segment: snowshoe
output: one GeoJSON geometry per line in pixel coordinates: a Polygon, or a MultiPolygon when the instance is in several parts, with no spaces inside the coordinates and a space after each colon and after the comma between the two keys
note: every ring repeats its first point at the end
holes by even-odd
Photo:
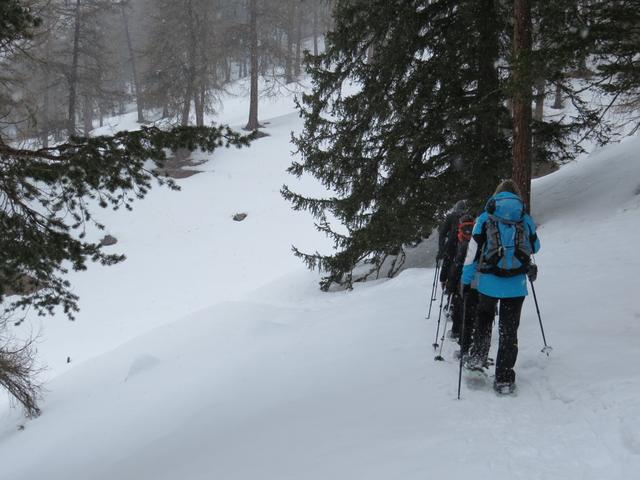
{"type": "Polygon", "coordinates": [[[463,366],[465,371],[474,372],[485,372],[485,366],[483,360],[477,356],[472,354],[470,355],[465,355],[463,366]]]}
{"type": "Polygon", "coordinates": [[[511,395],[515,393],[516,387],[515,382],[500,382],[494,381],[493,387],[496,393],[500,396],[511,395]]]}
{"type": "Polygon", "coordinates": [[[463,363],[464,371],[464,376],[467,387],[472,390],[482,390],[486,388],[489,377],[487,372],[482,366],[478,365],[471,361],[468,360],[463,363]]]}

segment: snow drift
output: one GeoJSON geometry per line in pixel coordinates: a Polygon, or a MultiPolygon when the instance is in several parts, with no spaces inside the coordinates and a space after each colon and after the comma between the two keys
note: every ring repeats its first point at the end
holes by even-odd
{"type": "MultiPolygon", "coordinates": [[[[425,320],[433,269],[408,269],[394,279],[358,285],[353,292],[322,293],[317,290],[318,275],[305,271],[288,250],[291,243],[319,249],[327,246],[313,231],[310,217],[292,212],[278,194],[281,184],[293,182],[283,171],[290,162],[289,131],[301,128],[288,98],[263,111],[270,135],[243,151],[217,152],[200,175],[181,181],[183,193],[156,191],[130,215],[105,216],[130,260],[111,269],[92,269],[76,279],[84,310],[76,326],[56,318],[44,331],[43,355],[53,365],[42,417],[25,424],[17,410],[4,409],[0,415],[0,461],[3,478],[14,480],[125,479],[422,479],[427,478],[628,479],[640,472],[640,379],[637,368],[640,315],[635,278],[640,262],[634,249],[640,230],[640,138],[605,148],[534,183],[533,217],[538,221],[542,248],[537,260],[541,270],[536,286],[548,341],[555,349],[548,358],[540,352],[542,342],[532,298],[526,300],[521,323],[517,397],[497,398],[488,385],[472,390],[464,383],[461,401],[456,401],[457,367],[450,342],[445,345],[445,362],[433,362],[434,317],[425,320]],[[233,222],[230,215],[241,210],[250,214],[243,223],[233,222]],[[64,366],[67,352],[79,361],[64,366]]],[[[320,188],[304,178],[301,188],[320,188]]]]}

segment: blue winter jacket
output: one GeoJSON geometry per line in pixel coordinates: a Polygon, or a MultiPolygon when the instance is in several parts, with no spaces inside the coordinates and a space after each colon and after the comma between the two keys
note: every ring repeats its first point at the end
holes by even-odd
{"type": "MultiPolygon", "coordinates": [[[[462,280],[463,285],[470,285],[485,295],[496,298],[505,298],[522,297],[528,295],[526,274],[521,274],[510,277],[500,277],[490,273],[482,273],[478,271],[478,265],[486,246],[486,229],[490,214],[485,210],[476,220],[463,269],[462,280]]],[[[537,253],[540,248],[540,242],[537,235],[535,223],[529,215],[523,212],[523,202],[517,195],[507,192],[501,192],[490,199],[487,205],[495,205],[494,217],[513,221],[522,218],[531,243],[532,252],[537,253]]]]}

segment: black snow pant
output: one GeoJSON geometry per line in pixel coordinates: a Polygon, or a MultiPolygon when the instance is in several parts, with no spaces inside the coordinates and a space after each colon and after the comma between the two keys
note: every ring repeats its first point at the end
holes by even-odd
{"type": "Polygon", "coordinates": [[[463,304],[463,298],[460,294],[457,290],[452,293],[451,304],[450,308],[452,324],[452,333],[456,335],[460,335],[462,328],[463,304]]]}
{"type": "Polygon", "coordinates": [[[463,323],[460,342],[461,350],[461,355],[464,356],[468,354],[474,337],[474,333],[476,329],[477,319],[478,291],[474,289],[468,289],[464,296],[462,301],[463,305],[463,323]]]}
{"type": "Polygon", "coordinates": [[[445,255],[442,260],[439,278],[440,283],[444,286],[446,284],[449,277],[451,267],[453,259],[449,255],[445,255]]]}
{"type": "Polygon", "coordinates": [[[495,369],[495,382],[515,382],[515,373],[513,369],[516,362],[518,351],[518,343],[517,334],[524,297],[505,298],[501,299],[478,294],[477,320],[472,353],[486,359],[489,351],[490,345],[492,325],[495,314],[495,309],[498,301],[500,301],[499,312],[499,343],[495,369]]]}

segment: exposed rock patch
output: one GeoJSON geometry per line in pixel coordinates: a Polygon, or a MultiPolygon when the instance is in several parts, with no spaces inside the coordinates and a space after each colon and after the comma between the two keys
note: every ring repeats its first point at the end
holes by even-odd
{"type": "Polygon", "coordinates": [[[100,242],[100,245],[103,246],[110,246],[115,244],[119,241],[116,238],[110,235],[106,235],[100,242]]]}

